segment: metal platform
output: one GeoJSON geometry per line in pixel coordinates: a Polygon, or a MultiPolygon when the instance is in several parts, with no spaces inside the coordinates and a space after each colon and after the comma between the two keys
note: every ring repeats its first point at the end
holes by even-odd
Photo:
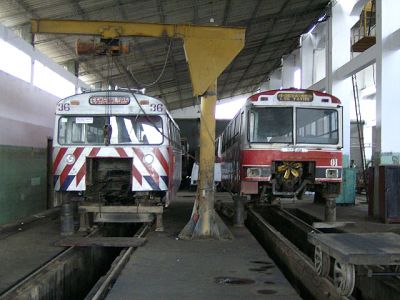
{"type": "Polygon", "coordinates": [[[314,259],[314,266],[319,275],[326,278],[330,273],[330,264],[331,256],[335,261],[333,267],[333,282],[342,296],[350,296],[354,290],[356,279],[356,270],[355,266],[364,266],[368,268],[368,276],[384,275],[389,276],[396,276],[400,274],[397,269],[400,264],[400,235],[389,232],[384,233],[344,233],[334,234],[308,233],[308,241],[315,246],[314,259]],[[394,271],[375,273],[369,268],[372,266],[395,266],[394,271]]]}
{"type": "Polygon", "coordinates": [[[310,233],[308,236],[308,241],[314,245],[320,247],[322,251],[343,263],[348,263],[356,265],[400,265],[400,235],[389,232],[386,233],[350,233],[328,234],[316,234],[310,233]]]}

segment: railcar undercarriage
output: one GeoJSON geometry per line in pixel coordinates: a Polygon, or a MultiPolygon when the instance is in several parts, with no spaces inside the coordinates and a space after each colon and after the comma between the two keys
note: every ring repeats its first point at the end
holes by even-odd
{"type": "Polygon", "coordinates": [[[306,189],[307,185],[314,183],[315,177],[315,162],[307,161],[274,161],[272,166],[271,175],[272,189],[272,193],[274,196],[287,197],[292,197],[301,198],[306,189]]]}
{"type": "Polygon", "coordinates": [[[167,191],[144,191],[136,192],[132,191],[132,158],[87,158],[86,163],[86,191],[82,192],[58,192],[55,198],[62,198],[57,201],[63,205],[62,228],[62,234],[67,235],[72,234],[76,228],[78,222],[80,231],[85,231],[94,223],[139,223],[156,221],[156,231],[163,231],[162,217],[163,209],[167,195],[167,191]]]}
{"type": "Polygon", "coordinates": [[[87,188],[84,194],[85,202],[96,203],[100,203],[103,205],[163,205],[163,201],[165,201],[166,191],[133,192],[131,188],[132,184],[131,174],[132,164],[132,158],[93,158],[87,159],[87,160],[87,171],[86,186],[87,188]]]}

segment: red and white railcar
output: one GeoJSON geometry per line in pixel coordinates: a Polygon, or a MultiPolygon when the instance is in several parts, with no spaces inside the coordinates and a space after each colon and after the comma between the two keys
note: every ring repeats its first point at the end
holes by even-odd
{"type": "Polygon", "coordinates": [[[333,194],[339,194],[342,180],[342,107],[339,99],[331,95],[316,91],[296,89],[287,89],[266,91],[253,95],[247,99],[246,103],[226,128],[217,141],[219,159],[222,163],[222,185],[226,190],[243,195],[269,195],[273,197],[296,197],[300,198],[306,189],[333,194]]]}
{"type": "MultiPolygon", "coordinates": [[[[118,222],[118,212],[126,216],[123,206],[150,206],[160,204],[160,198],[167,205],[173,198],[181,181],[181,154],[179,129],[160,100],[138,93],[122,91],[102,91],[74,95],[59,101],[57,106],[53,147],[54,189],[56,193],[56,205],[74,196],[86,204],[93,204],[114,207],[110,219],[118,222]],[[115,209],[116,205],[122,209],[115,209]]],[[[104,209],[100,220],[107,221],[104,213],[108,210],[104,209]]]]}

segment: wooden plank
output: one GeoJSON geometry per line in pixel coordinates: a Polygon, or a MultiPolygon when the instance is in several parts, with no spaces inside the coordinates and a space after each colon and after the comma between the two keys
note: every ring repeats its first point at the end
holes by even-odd
{"type": "Polygon", "coordinates": [[[352,51],[355,52],[363,52],[369,48],[376,44],[376,37],[374,36],[365,36],[360,39],[352,45],[352,51]]]}
{"type": "Polygon", "coordinates": [[[106,213],[152,213],[159,214],[163,213],[163,206],[106,206],[95,204],[90,204],[84,203],[79,206],[79,210],[88,212],[101,213],[101,212],[106,213]]]}
{"type": "Polygon", "coordinates": [[[143,245],[147,241],[146,238],[126,237],[92,237],[88,238],[82,237],[70,237],[60,240],[55,243],[56,246],[71,247],[75,246],[76,247],[89,247],[93,246],[108,247],[139,247],[143,245]]]}
{"type": "Polygon", "coordinates": [[[308,234],[308,241],[314,245],[320,246],[323,251],[344,263],[351,263],[357,265],[400,265],[400,235],[389,232],[385,232],[381,233],[350,233],[328,234],[308,234]]]}

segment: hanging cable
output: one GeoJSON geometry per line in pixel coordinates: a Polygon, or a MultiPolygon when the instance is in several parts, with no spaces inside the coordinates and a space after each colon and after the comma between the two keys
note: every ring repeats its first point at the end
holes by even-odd
{"type": "Polygon", "coordinates": [[[128,69],[128,71],[134,80],[141,86],[146,87],[150,87],[158,83],[158,82],[161,78],[163,75],[165,71],[169,56],[172,45],[172,39],[170,39],[170,43],[169,44],[168,49],[163,66],[163,67],[159,75],[153,82],[149,83],[143,83],[137,79],[137,78],[132,71],[128,69]]]}
{"type": "MultiPolygon", "coordinates": [[[[156,131],[169,141],[170,143],[173,141],[171,137],[167,135],[157,127],[157,126],[154,122],[149,116],[144,109],[137,98],[134,90],[130,88],[127,80],[126,77],[123,77],[124,82],[128,90],[132,96],[138,106],[140,111],[144,116],[149,123],[156,129],[156,131]]],[[[114,60],[114,63],[118,71],[118,72],[123,73],[123,70],[122,72],[121,67],[118,63],[118,60],[114,60]]],[[[184,152],[186,153],[182,153],[182,155],[187,155],[193,159],[195,160],[195,157],[194,157],[188,153],[190,152],[184,152]]]]}

